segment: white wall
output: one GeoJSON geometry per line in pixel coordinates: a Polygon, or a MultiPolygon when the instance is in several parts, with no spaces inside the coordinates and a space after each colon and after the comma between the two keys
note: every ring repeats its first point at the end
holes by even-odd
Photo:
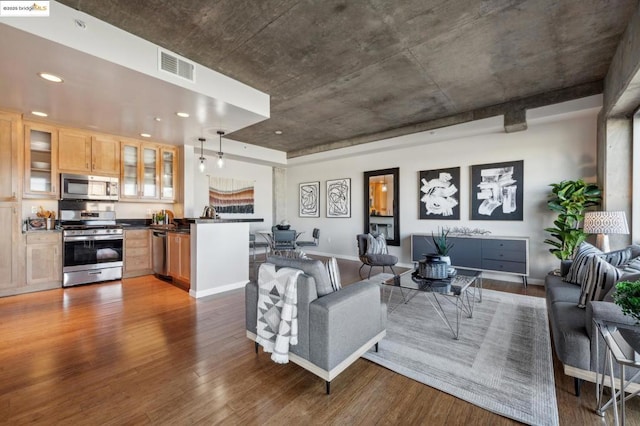
{"type": "MultiPolygon", "coordinates": [[[[401,247],[390,247],[390,252],[398,256],[403,264],[410,264],[410,233],[429,233],[441,226],[461,226],[487,229],[495,236],[529,236],[532,282],[543,279],[548,271],[559,266],[559,261],[547,251],[549,247],[542,241],[549,236],[543,229],[552,225],[554,215],[545,207],[550,184],[561,180],[582,178],[595,182],[596,170],[596,107],[577,114],[557,116],[551,120],[547,117],[529,121],[529,127],[526,131],[508,134],[502,131],[458,138],[383,152],[363,153],[344,158],[320,159],[289,166],[287,170],[287,218],[296,230],[310,232],[313,227],[321,228],[321,242],[316,252],[357,259],[355,235],[363,231],[363,171],[400,167],[400,217],[401,247]],[[470,165],[517,160],[524,160],[524,221],[471,221],[469,212],[470,196],[470,165]],[[461,166],[460,204],[461,208],[461,220],[418,220],[419,184],[419,171],[461,166]],[[352,194],[350,219],[326,218],[326,179],[351,178],[352,194]],[[321,218],[298,218],[298,184],[311,181],[321,181],[321,218]]],[[[431,132],[425,132],[421,134],[426,142],[431,132]]],[[[386,145],[395,144],[392,138],[386,145]]]]}
{"type": "Polygon", "coordinates": [[[225,166],[221,169],[216,167],[217,156],[210,156],[205,154],[207,168],[204,173],[200,173],[196,161],[193,168],[193,215],[197,217],[202,213],[204,208],[208,203],[208,190],[209,176],[214,176],[254,181],[254,193],[255,199],[254,214],[222,214],[221,218],[264,218],[264,223],[251,223],[251,232],[271,227],[272,221],[272,167],[268,165],[257,164],[229,159],[225,159],[225,166]]]}

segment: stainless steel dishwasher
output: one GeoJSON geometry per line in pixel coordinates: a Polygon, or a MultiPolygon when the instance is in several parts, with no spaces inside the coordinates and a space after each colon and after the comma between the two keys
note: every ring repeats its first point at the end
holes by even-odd
{"type": "Polygon", "coordinates": [[[154,230],[152,234],[152,255],[153,271],[155,275],[161,278],[168,278],[167,245],[167,232],[165,231],[154,230]]]}

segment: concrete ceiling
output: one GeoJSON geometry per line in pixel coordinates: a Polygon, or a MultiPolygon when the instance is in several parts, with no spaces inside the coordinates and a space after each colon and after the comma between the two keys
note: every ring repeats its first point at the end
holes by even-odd
{"type": "Polygon", "coordinates": [[[638,6],[638,0],[412,0],[396,1],[374,0],[238,0],[140,1],[118,0],[63,0],[59,1],[271,95],[271,118],[230,134],[235,140],[285,151],[291,157],[407,133],[494,114],[509,113],[515,107],[565,100],[598,92],[627,22],[638,6]]]}

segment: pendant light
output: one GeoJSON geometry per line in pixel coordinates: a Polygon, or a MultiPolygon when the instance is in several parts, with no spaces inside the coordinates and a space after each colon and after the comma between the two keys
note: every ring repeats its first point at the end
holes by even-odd
{"type": "Polygon", "coordinates": [[[225,133],[226,132],[220,130],[216,132],[219,136],[219,149],[217,163],[218,168],[220,168],[224,167],[224,162],[222,148],[221,146],[222,142],[222,137],[225,133]]]}
{"type": "Polygon", "coordinates": [[[386,183],[386,176],[387,175],[383,176],[383,184],[381,190],[383,192],[387,192],[388,189],[386,183]]]}
{"type": "Polygon", "coordinates": [[[202,173],[204,173],[206,168],[206,159],[203,154],[203,143],[205,142],[205,138],[199,138],[198,140],[200,141],[201,145],[201,154],[199,160],[200,160],[199,167],[199,171],[202,173]]]}

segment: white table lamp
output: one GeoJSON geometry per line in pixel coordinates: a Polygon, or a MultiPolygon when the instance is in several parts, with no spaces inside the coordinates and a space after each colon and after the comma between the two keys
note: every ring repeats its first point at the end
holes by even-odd
{"type": "Polygon", "coordinates": [[[609,252],[610,248],[608,234],[628,234],[629,230],[626,219],[625,212],[621,211],[597,211],[593,212],[586,212],[584,220],[583,232],[590,234],[597,234],[596,246],[604,252],[609,252]]]}

